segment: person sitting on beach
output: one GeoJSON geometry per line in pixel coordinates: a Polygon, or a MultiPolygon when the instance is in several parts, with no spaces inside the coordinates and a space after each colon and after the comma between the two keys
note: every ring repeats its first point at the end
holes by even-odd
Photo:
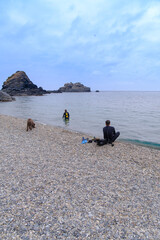
{"type": "Polygon", "coordinates": [[[112,144],[119,136],[120,134],[120,132],[115,132],[115,128],[111,126],[110,125],[110,120],[106,120],[106,125],[103,129],[104,138],[107,142],[112,144]]]}
{"type": "Polygon", "coordinates": [[[67,112],[66,108],[65,111],[63,115],[63,117],[65,120],[69,120],[70,115],[69,112],[67,112]]]}

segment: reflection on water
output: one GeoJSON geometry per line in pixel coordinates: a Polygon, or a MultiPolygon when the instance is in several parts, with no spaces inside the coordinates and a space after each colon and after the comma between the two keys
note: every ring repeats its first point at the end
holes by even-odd
{"type": "Polygon", "coordinates": [[[63,119],[65,125],[68,126],[69,126],[69,120],[67,119],[63,119]]]}
{"type": "Polygon", "coordinates": [[[32,118],[33,120],[48,124],[62,127],[86,133],[90,134],[92,136],[103,137],[102,130],[107,119],[111,119],[111,125],[115,126],[116,130],[121,132],[120,139],[127,139],[151,142],[160,143],[159,132],[160,134],[160,113],[159,109],[160,103],[160,92],[100,92],[98,93],[92,92],[90,93],[74,93],[52,94],[41,96],[34,96],[16,97],[16,101],[3,103],[0,103],[0,113],[27,119],[28,118],[32,118]],[[69,122],[63,121],[62,116],[65,108],[70,112],[70,118],[69,122]]]}

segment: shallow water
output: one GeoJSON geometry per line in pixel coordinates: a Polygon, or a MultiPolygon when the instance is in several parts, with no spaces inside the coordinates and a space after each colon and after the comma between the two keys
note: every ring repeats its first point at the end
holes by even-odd
{"type": "Polygon", "coordinates": [[[98,137],[103,137],[102,130],[105,124],[105,120],[110,119],[112,124],[116,130],[121,132],[119,139],[136,142],[140,144],[152,145],[160,148],[160,109],[160,92],[92,92],[90,93],[73,93],[49,94],[42,96],[36,96],[16,97],[16,101],[12,102],[0,103],[0,114],[9,115],[22,118],[31,118],[36,121],[52,125],[63,127],[88,134],[98,137]],[[62,118],[62,117],[65,108],[70,112],[70,120],[66,125],[62,118]]]}

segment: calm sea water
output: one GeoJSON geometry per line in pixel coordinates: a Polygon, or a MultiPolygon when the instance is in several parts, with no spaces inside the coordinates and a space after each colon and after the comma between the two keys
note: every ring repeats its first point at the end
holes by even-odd
{"type": "Polygon", "coordinates": [[[16,101],[12,102],[0,103],[0,114],[10,115],[21,118],[31,118],[36,121],[51,125],[58,126],[81,132],[94,136],[103,138],[102,130],[105,124],[105,120],[110,119],[113,126],[115,127],[116,131],[120,131],[121,134],[119,139],[128,141],[132,141],[153,146],[160,148],[160,92],[92,92],[90,93],[73,93],[51,94],[40,96],[16,97],[16,101]],[[70,112],[70,122],[67,124],[61,119],[65,108],[70,112]]]}

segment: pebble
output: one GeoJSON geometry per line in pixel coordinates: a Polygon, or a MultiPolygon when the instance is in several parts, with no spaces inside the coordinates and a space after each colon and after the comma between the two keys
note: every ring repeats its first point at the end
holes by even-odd
{"type": "MultiPolygon", "coordinates": [[[[81,144],[81,140],[84,134],[72,132],[65,129],[40,124],[36,122],[36,128],[31,131],[26,132],[26,120],[8,116],[0,115],[0,179],[1,191],[0,200],[1,204],[0,213],[0,238],[6,240],[18,239],[29,240],[80,239],[87,240],[111,240],[115,239],[140,240],[160,240],[160,217],[158,213],[160,206],[160,151],[158,150],[121,142],[117,141],[113,147],[106,145],[99,147],[94,142],[90,144],[81,144]]],[[[84,138],[91,138],[89,135],[84,138]]]]}

